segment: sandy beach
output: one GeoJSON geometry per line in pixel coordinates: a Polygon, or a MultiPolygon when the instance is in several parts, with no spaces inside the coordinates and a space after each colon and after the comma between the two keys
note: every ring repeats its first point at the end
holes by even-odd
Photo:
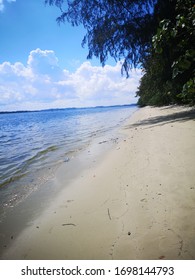
{"type": "MultiPolygon", "coordinates": [[[[186,107],[169,106],[160,108],[145,107],[138,110],[133,115],[121,128],[119,133],[123,134],[122,140],[114,144],[96,163],[91,164],[71,180],[64,189],[50,204],[48,208],[25,229],[18,237],[13,239],[11,245],[1,254],[1,259],[56,259],[93,260],[100,259],[104,260],[131,259],[137,260],[164,259],[195,259],[195,109],[186,107]]],[[[63,164],[58,170],[55,177],[51,183],[55,185],[64,184],[64,168],[63,164]]]]}

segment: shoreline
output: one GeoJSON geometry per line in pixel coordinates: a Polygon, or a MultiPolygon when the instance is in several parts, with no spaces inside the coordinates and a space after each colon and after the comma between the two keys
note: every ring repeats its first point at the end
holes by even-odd
{"type": "Polygon", "coordinates": [[[10,199],[7,199],[8,203],[6,203],[6,199],[2,196],[1,198],[2,206],[0,216],[0,255],[7,249],[25,228],[29,226],[36,217],[40,216],[44,210],[48,208],[52,200],[55,200],[56,196],[67,186],[72,179],[79,176],[80,173],[89,166],[96,164],[107,151],[111,149],[119,141],[121,136],[118,132],[121,126],[137,108],[135,106],[124,113],[122,109],[122,114],[116,110],[116,119],[114,115],[113,123],[108,122],[110,115],[109,113],[107,123],[98,130],[97,127],[101,123],[101,114],[99,123],[98,118],[96,124],[89,130],[93,132],[87,137],[84,136],[82,144],[79,140],[77,144],[69,145],[69,151],[67,152],[66,144],[64,142],[66,153],[62,148],[60,154],[58,150],[58,158],[55,153],[50,155],[50,159],[46,165],[43,162],[40,170],[35,172],[25,182],[21,181],[14,185],[11,192],[7,191],[7,195],[11,194],[10,199]],[[55,185],[55,178],[56,172],[62,164],[63,168],[63,180],[55,185]],[[104,129],[108,127],[108,131],[104,129]]]}
{"type": "MultiPolygon", "coordinates": [[[[195,259],[195,218],[195,126],[194,122],[195,116],[194,109],[183,107],[169,107],[155,108],[149,107],[138,109],[121,128],[122,139],[107,152],[98,159],[97,163],[92,164],[71,180],[66,187],[43,213],[32,222],[12,243],[2,254],[1,259],[76,259],[80,260],[111,259],[195,259]]],[[[65,178],[63,165],[58,170],[55,177],[50,184],[56,185],[63,184],[65,178]]]]}

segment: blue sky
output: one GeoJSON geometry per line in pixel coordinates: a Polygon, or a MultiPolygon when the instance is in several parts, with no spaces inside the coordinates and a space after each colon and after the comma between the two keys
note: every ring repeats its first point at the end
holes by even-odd
{"type": "Polygon", "coordinates": [[[0,49],[0,111],[13,110],[27,110],[69,107],[75,107],[123,104],[132,103],[136,102],[135,93],[141,74],[140,70],[134,71],[130,74],[130,78],[121,77],[120,69],[121,67],[120,63],[116,63],[111,59],[108,60],[108,65],[102,68],[97,58],[87,61],[86,59],[88,52],[87,46],[81,48],[81,41],[86,31],[81,27],[73,27],[68,24],[57,25],[56,19],[60,14],[59,8],[52,6],[44,6],[44,0],[0,0],[0,34],[1,38],[0,49]]]}

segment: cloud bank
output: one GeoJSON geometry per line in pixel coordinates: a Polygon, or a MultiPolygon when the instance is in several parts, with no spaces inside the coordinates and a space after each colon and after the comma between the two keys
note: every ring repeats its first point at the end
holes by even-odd
{"type": "Polygon", "coordinates": [[[6,62],[0,64],[0,111],[31,110],[36,110],[54,108],[83,107],[92,106],[98,106],[117,105],[128,104],[136,102],[135,94],[141,75],[141,70],[139,69],[130,73],[130,78],[121,77],[121,64],[117,63],[114,67],[106,65],[104,68],[96,66],[92,66],[89,61],[85,62],[79,66],[75,72],[71,74],[68,70],[59,68],[58,59],[53,50],[45,50],[37,49],[30,52],[26,65],[19,62],[13,64],[6,62]]]}

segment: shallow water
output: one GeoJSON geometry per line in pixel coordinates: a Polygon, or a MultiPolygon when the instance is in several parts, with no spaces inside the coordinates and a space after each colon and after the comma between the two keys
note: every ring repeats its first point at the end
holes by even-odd
{"type": "Polygon", "coordinates": [[[12,208],[22,201],[47,181],[55,176],[55,171],[62,162],[69,162],[78,153],[83,150],[89,145],[91,141],[104,135],[104,139],[108,138],[111,131],[113,131],[134,112],[138,108],[135,106],[116,106],[112,107],[103,107],[74,109],[52,110],[32,112],[25,112],[0,114],[0,205],[1,209],[0,216],[0,222],[5,214],[7,208],[12,208]]]}

